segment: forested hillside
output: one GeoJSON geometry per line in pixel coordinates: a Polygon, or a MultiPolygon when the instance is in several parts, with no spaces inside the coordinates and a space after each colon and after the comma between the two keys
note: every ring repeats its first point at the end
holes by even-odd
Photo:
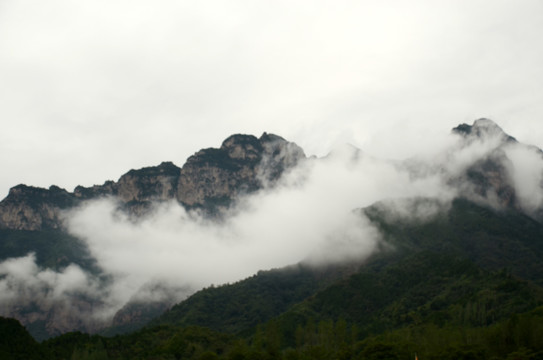
{"type": "Polygon", "coordinates": [[[543,226],[520,214],[512,212],[499,212],[459,199],[449,211],[431,221],[416,225],[381,217],[378,206],[363,210],[386,231],[388,240],[395,248],[377,254],[363,263],[320,269],[303,265],[263,272],[237,283],[204,289],[174,307],[144,329],[131,334],[112,337],[91,336],[79,333],[66,334],[39,344],[39,350],[51,358],[80,359],[112,358],[171,359],[181,358],[198,359],[267,359],[344,359],[411,358],[416,353],[420,359],[457,358],[482,359],[538,359],[543,353],[543,291],[538,273],[541,262],[538,238],[543,226]]]}

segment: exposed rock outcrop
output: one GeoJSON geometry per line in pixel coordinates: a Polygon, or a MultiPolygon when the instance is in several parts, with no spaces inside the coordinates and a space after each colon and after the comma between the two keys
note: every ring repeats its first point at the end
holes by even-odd
{"type": "Polygon", "coordinates": [[[137,170],[131,170],[122,176],[116,184],[115,194],[121,201],[126,203],[134,201],[138,202],[161,201],[172,199],[175,195],[175,191],[180,173],[180,168],[169,162],[162,162],[159,166],[153,167],[148,167],[137,170]]]}
{"type": "Polygon", "coordinates": [[[201,150],[189,158],[181,170],[176,198],[187,207],[202,207],[214,212],[219,208],[228,206],[234,198],[241,194],[253,192],[269,184],[273,184],[281,175],[284,171],[294,166],[305,157],[303,150],[295,144],[289,142],[278,136],[264,133],[258,140],[255,136],[241,135],[234,135],[227,138],[219,149],[212,148],[201,150]]]}
{"type": "Polygon", "coordinates": [[[463,136],[469,141],[473,141],[477,139],[487,139],[496,138],[505,143],[508,142],[518,142],[515,138],[505,133],[501,127],[497,125],[494,121],[484,118],[480,118],[482,119],[475,120],[473,125],[469,125],[464,123],[454,128],[453,132],[463,136]]]}
{"type": "Polygon", "coordinates": [[[223,142],[220,148],[210,148],[201,150],[189,158],[181,169],[170,162],[164,162],[159,165],[130,171],[120,177],[117,182],[107,181],[102,185],[87,187],[77,186],[72,193],[54,186],[48,189],[38,188],[21,185],[12,188],[8,196],[0,204],[0,228],[23,230],[36,230],[62,227],[61,211],[77,205],[82,201],[108,196],[116,197],[125,209],[135,216],[144,214],[154,202],[176,200],[189,209],[199,208],[209,215],[216,214],[230,205],[239,195],[256,191],[265,186],[273,185],[284,171],[294,166],[305,157],[303,150],[295,144],[275,135],[264,133],[260,138],[250,135],[232,135],[223,142]]]}
{"type": "Polygon", "coordinates": [[[10,189],[8,196],[0,203],[0,228],[7,228],[17,230],[33,230],[59,228],[61,223],[60,216],[61,210],[74,206],[78,203],[76,198],[69,192],[56,186],[52,186],[48,189],[34,187],[23,185],[19,185],[10,189]]]}

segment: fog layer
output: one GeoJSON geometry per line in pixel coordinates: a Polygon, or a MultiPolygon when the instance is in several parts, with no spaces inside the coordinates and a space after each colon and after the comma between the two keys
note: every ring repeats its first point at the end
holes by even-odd
{"type": "Polygon", "coordinates": [[[148,214],[136,220],[121,210],[117,199],[112,197],[89,201],[66,214],[66,225],[70,233],[85,241],[109,281],[103,283],[74,264],[59,272],[39,269],[32,254],[18,259],[11,259],[0,264],[0,302],[10,304],[20,298],[71,301],[83,295],[96,299],[92,314],[94,319],[108,319],[128,301],[165,301],[173,303],[204,287],[237,281],[263,270],[282,267],[300,262],[319,265],[350,260],[363,260],[376,251],[381,241],[381,234],[362,213],[352,210],[369,206],[377,202],[390,214],[391,218],[425,221],[438,214],[446,212],[453,198],[463,196],[490,206],[499,205],[491,187],[483,194],[465,175],[467,171],[488,158],[497,159],[505,172],[499,179],[514,188],[518,203],[514,205],[532,215],[542,206],[543,159],[540,150],[504,140],[504,133],[496,132],[480,137],[450,136],[438,152],[401,162],[384,161],[374,158],[351,146],[339,147],[323,158],[311,158],[283,175],[279,183],[238,199],[237,204],[227,211],[221,221],[211,220],[196,212],[188,212],[176,201],[156,203],[148,214]],[[436,200],[423,206],[414,206],[410,199],[429,198],[436,200]]]}

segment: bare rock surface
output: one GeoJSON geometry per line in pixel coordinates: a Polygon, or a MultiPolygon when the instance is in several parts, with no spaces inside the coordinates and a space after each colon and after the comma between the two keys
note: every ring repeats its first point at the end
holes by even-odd
{"type": "Polygon", "coordinates": [[[174,200],[189,209],[198,208],[209,214],[215,214],[231,205],[239,195],[254,192],[265,186],[273,185],[286,170],[294,166],[305,157],[303,150],[295,144],[276,135],[264,133],[260,138],[250,135],[232,135],[223,142],[220,148],[211,148],[200,150],[188,159],[181,169],[171,162],[164,162],[159,165],[130,171],[120,177],[117,182],[107,181],[103,184],[90,187],[77,186],[72,193],[53,185],[48,189],[19,185],[11,189],[8,196],[0,203],[0,228],[18,230],[62,229],[62,211],[78,205],[85,201],[109,196],[117,199],[122,206],[132,214],[138,216],[146,213],[153,203],[174,200]]]}

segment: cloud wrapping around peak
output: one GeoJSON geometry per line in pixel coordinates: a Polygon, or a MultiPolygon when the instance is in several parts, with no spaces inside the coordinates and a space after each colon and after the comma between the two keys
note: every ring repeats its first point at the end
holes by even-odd
{"type": "Polygon", "coordinates": [[[40,321],[51,322],[48,331],[59,334],[78,329],[89,331],[94,331],[103,325],[105,321],[109,321],[113,315],[110,309],[108,290],[103,285],[99,279],[83,270],[79,266],[72,264],[59,271],[41,268],[37,265],[35,254],[31,253],[26,256],[18,258],[10,258],[0,263],[0,293],[1,315],[15,317],[27,324],[40,321]]]}
{"type": "Polygon", "coordinates": [[[18,258],[11,258],[0,263],[0,275],[2,278],[0,281],[0,298],[4,301],[13,301],[19,304],[23,303],[29,299],[33,300],[35,294],[42,293],[47,294],[42,299],[45,303],[68,299],[74,295],[85,294],[94,296],[97,292],[97,284],[95,280],[91,278],[77,265],[71,264],[61,271],[57,272],[50,269],[40,269],[36,263],[35,253],[31,253],[26,256],[18,258]]]}
{"type": "Polygon", "coordinates": [[[502,142],[500,137],[489,136],[467,141],[463,136],[451,135],[432,156],[428,154],[404,162],[379,160],[352,146],[342,146],[323,158],[309,158],[288,171],[277,182],[267,183],[262,190],[241,197],[219,222],[192,211],[188,211],[175,201],[156,203],[148,213],[138,218],[124,212],[117,199],[113,197],[88,201],[64,214],[68,231],[85,242],[104,275],[99,280],[74,264],[58,272],[38,268],[33,255],[1,262],[0,302],[7,304],[21,297],[32,301],[44,299],[41,303],[52,304],[60,298],[64,304],[73,304],[71,314],[92,321],[106,321],[129,302],[177,302],[199,289],[210,285],[234,282],[266,269],[279,268],[301,262],[318,265],[348,261],[362,261],[382,247],[381,234],[359,209],[376,203],[390,221],[429,221],[436,215],[446,213],[454,197],[461,196],[482,202],[489,206],[499,205],[492,188],[482,195],[466,173],[482,164],[490,182],[513,188],[522,208],[529,212],[537,211],[542,205],[543,160],[539,151],[515,142],[502,142]],[[93,304],[92,309],[83,306],[77,300],[80,295],[88,297],[93,304]],[[497,168],[484,168],[489,159],[497,163],[497,168]]]}
{"type": "MultiPolygon", "coordinates": [[[[378,230],[361,214],[353,210],[386,198],[427,196],[450,199],[453,191],[446,188],[438,175],[415,179],[406,171],[392,162],[381,161],[365,155],[354,147],[346,147],[322,159],[308,159],[286,174],[273,186],[241,198],[235,207],[225,214],[224,219],[218,222],[207,219],[194,212],[188,212],[176,202],[156,204],[152,212],[136,221],[120,210],[114,198],[89,201],[68,215],[67,224],[71,233],[85,240],[91,252],[105,272],[113,277],[112,295],[120,305],[137,295],[146,285],[156,282],[183,289],[197,289],[214,284],[232,282],[252,275],[260,270],[283,267],[303,261],[314,265],[353,260],[361,261],[376,250],[380,237],[378,230]]],[[[178,294],[185,297],[186,291],[178,294]]]]}
{"type": "Polygon", "coordinates": [[[510,160],[508,168],[516,193],[518,199],[523,210],[529,214],[533,214],[543,208],[543,154],[540,149],[513,144],[505,148],[506,155],[510,160]]]}

